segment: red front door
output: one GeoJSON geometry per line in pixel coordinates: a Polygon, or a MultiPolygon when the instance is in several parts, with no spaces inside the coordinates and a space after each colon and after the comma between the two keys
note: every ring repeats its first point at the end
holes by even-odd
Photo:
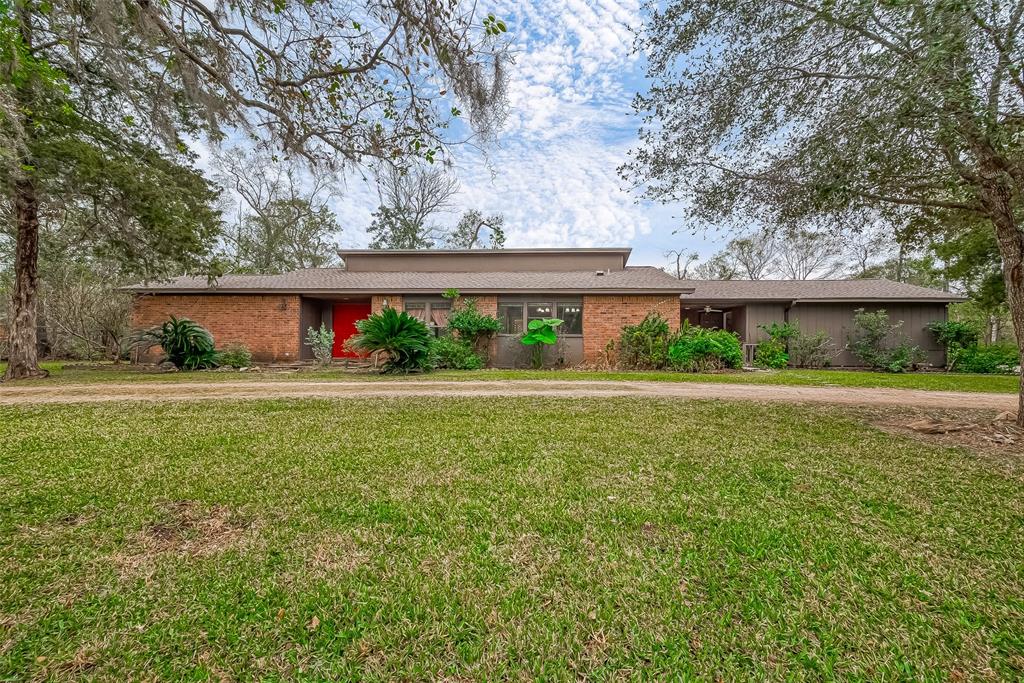
{"type": "Polygon", "coordinates": [[[344,342],[357,332],[355,323],[370,316],[371,312],[371,303],[345,303],[343,304],[335,304],[333,308],[333,322],[334,340],[333,357],[358,357],[359,354],[344,349],[344,342]]]}

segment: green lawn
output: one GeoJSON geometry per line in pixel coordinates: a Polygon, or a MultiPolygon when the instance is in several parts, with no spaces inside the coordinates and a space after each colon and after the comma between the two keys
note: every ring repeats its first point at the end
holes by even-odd
{"type": "MultiPolygon", "coordinates": [[[[749,383],[808,386],[874,387],[979,392],[1016,393],[1019,389],[1020,377],[1007,375],[984,375],[934,372],[897,374],[860,371],[830,370],[787,370],[764,372],[731,372],[712,374],[697,374],[673,372],[622,372],[567,370],[509,370],[443,371],[405,376],[382,376],[377,374],[346,372],[340,369],[312,370],[290,373],[271,373],[255,374],[230,372],[157,373],[141,371],[131,366],[105,366],[101,370],[72,363],[50,362],[42,365],[52,373],[47,380],[30,380],[33,384],[58,383],[229,381],[356,381],[429,379],[457,381],[480,380],[536,380],[559,381],[586,380],[749,383]]],[[[5,367],[0,362],[0,374],[5,367]]]]}
{"type": "Polygon", "coordinates": [[[191,680],[600,679],[621,678],[937,680],[1024,677],[1024,474],[1020,465],[877,432],[841,412],[788,406],[628,399],[282,401],[0,408],[0,680],[191,680]]]}

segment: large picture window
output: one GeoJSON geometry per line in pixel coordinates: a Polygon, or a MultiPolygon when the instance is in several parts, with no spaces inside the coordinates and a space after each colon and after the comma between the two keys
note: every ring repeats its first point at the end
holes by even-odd
{"type": "Polygon", "coordinates": [[[498,317],[501,324],[499,335],[519,335],[523,332],[530,321],[539,319],[556,318],[563,320],[563,324],[558,329],[559,335],[582,335],[582,303],[577,300],[560,300],[553,298],[549,300],[511,301],[498,301],[498,317]]]}

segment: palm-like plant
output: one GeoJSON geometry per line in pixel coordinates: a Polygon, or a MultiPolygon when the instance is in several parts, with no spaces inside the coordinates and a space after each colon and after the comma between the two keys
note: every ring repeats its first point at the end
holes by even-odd
{"type": "Polygon", "coordinates": [[[146,349],[156,345],[160,346],[165,354],[165,360],[170,362],[180,369],[189,370],[214,367],[218,364],[213,338],[210,332],[192,320],[185,318],[179,319],[173,316],[160,326],[138,333],[133,340],[133,346],[146,349]]]}
{"type": "Polygon", "coordinates": [[[406,372],[427,369],[429,365],[430,332],[424,323],[404,312],[399,312],[391,308],[386,308],[380,312],[356,323],[358,334],[349,339],[348,345],[355,350],[367,352],[386,352],[389,358],[382,367],[382,372],[406,372]]]}

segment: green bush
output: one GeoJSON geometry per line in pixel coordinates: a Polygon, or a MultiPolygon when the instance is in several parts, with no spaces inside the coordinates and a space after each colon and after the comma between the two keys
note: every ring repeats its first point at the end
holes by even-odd
{"type": "Polygon", "coordinates": [[[926,326],[928,330],[934,334],[938,342],[948,349],[952,347],[966,348],[976,346],[980,338],[980,332],[974,325],[962,322],[961,321],[933,321],[926,326]]]}
{"type": "Polygon", "coordinates": [[[903,322],[891,323],[885,309],[874,312],[867,312],[862,308],[855,311],[853,322],[854,326],[853,332],[849,336],[849,348],[853,354],[871,368],[892,372],[903,372],[924,361],[926,357],[924,352],[901,333],[903,322]]]}
{"type": "Polygon", "coordinates": [[[392,308],[387,308],[356,323],[358,333],[349,339],[349,345],[354,349],[366,352],[387,352],[388,359],[382,367],[383,373],[406,372],[430,369],[430,332],[424,323],[405,312],[398,312],[392,308]]]}
{"type": "Polygon", "coordinates": [[[180,369],[191,370],[216,367],[218,363],[213,338],[210,332],[190,319],[184,318],[179,319],[173,316],[160,326],[138,333],[132,341],[133,346],[146,349],[158,344],[164,352],[166,361],[170,362],[180,369]]]}
{"type": "Polygon", "coordinates": [[[218,365],[235,368],[251,367],[252,363],[252,355],[249,349],[245,345],[239,344],[232,344],[219,351],[217,355],[217,359],[218,365]]]}
{"type": "Polygon", "coordinates": [[[743,355],[739,339],[734,333],[723,330],[712,330],[685,324],[671,342],[667,353],[669,365],[675,369],[692,372],[706,372],[730,368],[742,368],[743,355]]]}
{"type": "Polygon", "coordinates": [[[469,345],[470,349],[481,361],[481,366],[486,363],[488,340],[500,330],[500,322],[496,317],[481,313],[477,308],[475,299],[466,298],[450,313],[447,325],[448,329],[469,345]]]}
{"type": "Polygon", "coordinates": [[[335,339],[335,332],[331,329],[327,328],[325,324],[321,323],[319,329],[311,327],[307,328],[307,333],[304,345],[310,347],[315,359],[320,366],[326,366],[330,365],[333,359],[333,351],[335,339]]]}
{"type": "Polygon", "coordinates": [[[812,335],[799,334],[789,341],[789,355],[794,366],[802,368],[823,368],[831,365],[832,360],[837,354],[832,338],[822,330],[812,335]]]}
{"type": "Polygon", "coordinates": [[[618,360],[619,365],[635,369],[661,369],[667,366],[669,361],[668,351],[673,338],[669,324],[658,312],[650,312],[639,324],[623,327],[620,336],[618,360]]]}
{"type": "Polygon", "coordinates": [[[771,338],[759,343],[756,348],[755,357],[755,365],[760,368],[777,369],[785,368],[788,365],[789,359],[784,342],[771,338]]]}
{"type": "Polygon", "coordinates": [[[950,366],[959,372],[972,373],[999,374],[1013,374],[1020,363],[1018,347],[1008,344],[973,346],[966,348],[951,350],[950,366]]]}
{"type": "Polygon", "coordinates": [[[445,335],[431,340],[431,363],[434,367],[461,370],[472,370],[482,368],[484,364],[483,360],[464,339],[454,337],[449,335],[445,335]]]}

